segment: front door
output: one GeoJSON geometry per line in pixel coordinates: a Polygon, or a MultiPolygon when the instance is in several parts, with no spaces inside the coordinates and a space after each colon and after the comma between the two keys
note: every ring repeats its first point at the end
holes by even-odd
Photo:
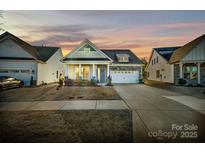
{"type": "Polygon", "coordinates": [[[89,66],[82,66],[82,70],[81,75],[82,73],[82,79],[84,80],[88,80],[89,76],[89,66]]]}
{"type": "Polygon", "coordinates": [[[98,67],[99,81],[101,83],[105,83],[106,79],[106,68],[104,67],[100,67],[99,69],[98,67]]]}

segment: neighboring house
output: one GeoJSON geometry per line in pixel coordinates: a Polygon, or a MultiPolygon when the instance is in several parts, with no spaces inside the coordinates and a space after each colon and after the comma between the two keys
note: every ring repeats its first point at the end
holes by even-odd
{"type": "Polygon", "coordinates": [[[106,83],[109,76],[112,78],[112,83],[138,83],[139,81],[143,64],[141,60],[134,54],[129,50],[118,49],[114,50],[113,49],[109,50],[101,49],[97,48],[92,42],[87,39],[86,39],[82,42],[67,55],[62,59],[62,60],[66,67],[65,73],[65,77],[70,79],[77,80],[81,79],[84,80],[89,80],[94,79],[98,81],[100,83],[106,83]]]}
{"type": "Polygon", "coordinates": [[[172,55],[169,61],[169,63],[174,65],[174,81],[177,85],[178,81],[178,79],[181,78],[186,80],[188,85],[196,85],[198,84],[205,85],[205,34],[201,36],[190,42],[186,44],[182,47],[176,50],[172,55]]]}
{"type": "MultiPolygon", "coordinates": [[[[152,55],[151,55],[149,63],[145,69],[146,73],[146,78],[149,80],[153,80],[172,83],[177,84],[179,84],[179,79],[184,79],[187,83],[185,84],[190,85],[205,85],[205,35],[203,35],[190,42],[179,48],[180,47],[174,48],[176,47],[170,48],[170,49],[174,49],[172,51],[170,50],[170,54],[167,53],[167,58],[165,58],[162,54],[167,52],[166,51],[160,52],[161,48],[153,49],[152,55]],[[164,75],[165,77],[170,79],[165,80],[164,75]],[[156,60],[156,58],[157,57],[160,59],[156,60]],[[159,50],[158,52],[155,50],[159,50]],[[163,61],[162,57],[164,57],[163,61]]],[[[164,48],[165,49],[169,49],[169,48],[164,48]]]]}
{"type": "Polygon", "coordinates": [[[154,48],[152,51],[152,53],[149,61],[145,70],[146,74],[146,78],[149,80],[161,81],[163,82],[172,83],[174,82],[173,73],[174,69],[173,65],[171,65],[170,66],[169,61],[171,57],[171,56],[175,50],[179,48],[180,47],[163,47],[159,48],[154,48]]]}
{"type": "Polygon", "coordinates": [[[30,86],[33,82],[33,85],[39,85],[43,83],[47,83],[54,82],[58,81],[59,73],[63,73],[64,67],[61,61],[62,57],[63,57],[61,49],[57,47],[37,46],[33,46],[29,44],[17,37],[8,32],[6,32],[1,35],[0,36],[0,76],[10,76],[14,77],[23,81],[25,86],[30,86]]]}

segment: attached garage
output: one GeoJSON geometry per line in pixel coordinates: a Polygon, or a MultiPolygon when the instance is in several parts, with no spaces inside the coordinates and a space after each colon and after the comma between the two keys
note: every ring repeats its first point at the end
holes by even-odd
{"type": "Polygon", "coordinates": [[[0,76],[9,76],[23,81],[25,86],[28,86],[39,85],[43,83],[49,83],[58,81],[58,77],[57,74],[63,73],[63,65],[61,61],[59,61],[63,58],[62,53],[60,48],[59,47],[37,46],[33,46],[20,39],[12,34],[8,32],[6,32],[0,35],[0,76]]]}
{"type": "Polygon", "coordinates": [[[112,83],[139,83],[139,81],[141,77],[143,64],[141,60],[131,51],[127,49],[120,49],[104,50],[105,49],[101,50],[113,60],[112,64],[110,66],[110,75],[112,79],[112,83]]]}
{"type": "Polygon", "coordinates": [[[112,83],[138,83],[139,81],[139,71],[111,71],[112,83]]]}
{"type": "Polygon", "coordinates": [[[8,76],[13,77],[15,78],[23,81],[25,86],[30,86],[31,81],[31,77],[33,80],[33,84],[35,84],[37,79],[37,63],[35,61],[25,60],[21,60],[17,61],[16,59],[15,61],[3,59],[0,62],[0,76],[8,76]]]}

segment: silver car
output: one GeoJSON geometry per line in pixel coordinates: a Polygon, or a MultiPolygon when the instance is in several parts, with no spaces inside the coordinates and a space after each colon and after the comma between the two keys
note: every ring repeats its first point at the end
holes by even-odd
{"type": "Polygon", "coordinates": [[[0,76],[0,90],[5,89],[14,88],[19,87],[20,88],[24,86],[24,85],[23,81],[19,80],[9,76],[0,76]]]}

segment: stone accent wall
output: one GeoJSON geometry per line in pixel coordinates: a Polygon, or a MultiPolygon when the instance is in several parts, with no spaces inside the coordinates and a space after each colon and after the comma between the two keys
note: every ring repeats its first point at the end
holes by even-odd
{"type": "Polygon", "coordinates": [[[180,79],[180,71],[179,64],[174,64],[174,84],[177,84],[178,82],[179,77],[180,79]]]}

